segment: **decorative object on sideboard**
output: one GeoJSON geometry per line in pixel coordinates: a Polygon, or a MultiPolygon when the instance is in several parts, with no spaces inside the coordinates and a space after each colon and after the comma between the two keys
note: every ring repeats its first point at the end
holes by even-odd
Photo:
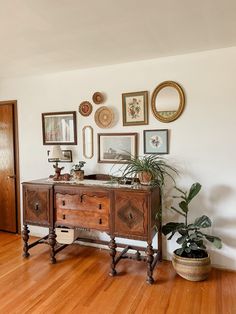
{"type": "Polygon", "coordinates": [[[122,177],[125,178],[137,177],[142,185],[149,185],[158,186],[162,189],[165,183],[165,178],[170,177],[174,182],[174,177],[178,172],[174,167],[170,165],[168,161],[162,157],[157,155],[146,155],[140,156],[135,157],[131,156],[131,158],[122,170],[122,177]]]}
{"type": "Polygon", "coordinates": [[[83,116],[88,116],[91,114],[93,107],[92,109],[92,104],[88,101],[83,101],[79,106],[79,113],[83,116]]]}
{"type": "Polygon", "coordinates": [[[44,145],[77,145],[77,134],[76,115],[76,111],[68,111],[66,112],[58,112],[42,113],[42,120],[43,142],[44,145]]]}
{"type": "MultiPolygon", "coordinates": [[[[62,154],[62,158],[56,161],[58,162],[64,162],[66,163],[71,162],[73,161],[72,154],[72,150],[61,150],[62,154]]],[[[49,157],[48,160],[48,162],[54,162],[55,160],[54,159],[49,157]]],[[[48,156],[50,156],[50,150],[47,151],[48,156]]]]}
{"type": "Polygon", "coordinates": [[[145,130],[143,131],[144,149],[144,154],[168,154],[168,130],[166,129],[160,129],[156,130],[145,130]]]}
{"type": "Polygon", "coordinates": [[[50,175],[49,178],[53,179],[53,181],[68,181],[71,179],[71,175],[67,173],[63,174],[61,174],[61,171],[65,168],[63,167],[58,167],[58,162],[60,162],[64,157],[60,146],[58,145],[54,145],[50,151],[48,161],[53,162],[51,161],[55,162],[55,165],[53,165],[54,170],[55,168],[55,173],[54,175],[50,175]]]}
{"type": "Polygon", "coordinates": [[[72,167],[71,172],[72,175],[74,180],[76,181],[80,181],[84,180],[84,170],[82,170],[82,169],[86,163],[85,161],[79,161],[79,163],[78,164],[74,164],[72,167]]]}
{"type": "Polygon", "coordinates": [[[170,122],[176,120],[182,113],[184,109],[185,103],[185,97],[184,92],[181,86],[177,83],[173,81],[165,81],[158,85],[154,91],[152,95],[151,104],[153,113],[156,118],[157,119],[162,122],[170,122]]]}
{"type": "Polygon", "coordinates": [[[114,114],[112,109],[107,107],[108,106],[103,106],[96,110],[95,115],[95,121],[97,125],[101,128],[109,128],[113,125],[114,121],[114,114]]]}
{"type": "Polygon", "coordinates": [[[137,133],[98,133],[98,163],[119,163],[121,164],[126,163],[131,159],[131,156],[136,156],[137,152],[137,133]]]}
{"type": "Polygon", "coordinates": [[[85,126],[84,126],[82,130],[83,148],[83,156],[88,159],[90,159],[93,157],[94,153],[94,148],[93,137],[94,137],[93,133],[93,129],[91,126],[87,125],[85,126]]]}
{"type": "Polygon", "coordinates": [[[173,236],[177,233],[180,235],[176,241],[181,247],[175,250],[173,255],[172,262],[173,266],[178,274],[185,279],[192,281],[199,281],[204,280],[207,278],[211,268],[210,265],[210,258],[204,243],[205,240],[212,243],[215,247],[219,249],[223,246],[220,238],[215,236],[209,235],[202,231],[202,229],[209,228],[212,224],[210,219],[206,215],[196,218],[194,222],[189,224],[188,218],[189,210],[189,205],[193,198],[199,193],[201,186],[199,183],[193,183],[189,191],[184,191],[176,187],[176,189],[179,195],[174,197],[180,200],[177,208],[171,206],[172,210],[184,217],[184,222],[170,222],[162,227],[162,233],[165,235],[171,234],[167,239],[171,240],[173,236]]]}
{"type": "Polygon", "coordinates": [[[95,92],[92,97],[94,103],[96,104],[100,104],[104,102],[104,95],[100,92],[95,92]]]}
{"type": "Polygon", "coordinates": [[[125,126],[140,125],[144,125],[148,124],[148,92],[146,91],[140,91],[142,92],[123,93],[122,96],[122,103],[123,121],[123,125],[125,126]]]}

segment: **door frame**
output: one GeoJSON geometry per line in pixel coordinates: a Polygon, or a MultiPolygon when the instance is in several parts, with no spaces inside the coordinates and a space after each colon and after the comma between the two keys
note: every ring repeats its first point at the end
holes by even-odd
{"type": "Polygon", "coordinates": [[[18,127],[18,123],[17,104],[17,100],[9,100],[7,101],[0,101],[0,106],[3,105],[12,105],[13,113],[13,130],[14,150],[14,160],[15,172],[16,178],[15,178],[16,198],[16,224],[17,228],[16,233],[20,234],[21,232],[21,218],[20,197],[20,181],[19,160],[19,148],[18,127]]]}

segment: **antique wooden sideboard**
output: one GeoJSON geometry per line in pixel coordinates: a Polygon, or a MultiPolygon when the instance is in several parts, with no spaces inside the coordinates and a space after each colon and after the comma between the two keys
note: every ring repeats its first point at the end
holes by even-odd
{"type": "Polygon", "coordinates": [[[110,237],[110,241],[105,241],[82,238],[78,238],[79,241],[101,243],[109,246],[111,259],[111,265],[110,276],[116,275],[116,265],[123,258],[131,257],[140,260],[146,261],[147,265],[147,282],[153,284],[153,271],[156,264],[162,257],[160,192],[158,187],[150,187],[138,185],[125,186],[97,180],[85,180],[80,183],[62,182],[57,182],[47,179],[42,179],[23,183],[23,223],[24,225],[22,233],[24,244],[24,257],[29,257],[29,249],[40,243],[47,243],[50,247],[50,255],[52,264],[56,262],[55,255],[68,245],[60,245],[56,240],[55,227],[79,228],[106,232],[110,237]],[[28,225],[35,225],[49,228],[49,234],[45,237],[29,244],[29,230],[28,225]],[[148,245],[144,248],[137,246],[119,244],[115,242],[117,237],[146,241],[148,245]],[[158,233],[158,249],[153,249],[152,241],[156,233],[158,233]],[[123,248],[123,251],[117,253],[117,246],[123,248]],[[129,249],[137,251],[135,254],[129,254],[129,249]],[[143,250],[147,251],[145,255],[139,253],[143,250]]]}

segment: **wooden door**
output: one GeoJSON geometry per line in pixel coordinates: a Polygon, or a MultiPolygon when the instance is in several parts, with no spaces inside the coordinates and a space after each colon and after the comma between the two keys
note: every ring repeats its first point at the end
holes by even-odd
{"type": "Polygon", "coordinates": [[[9,101],[7,102],[0,102],[0,230],[17,233],[18,229],[18,212],[19,196],[19,192],[18,159],[18,147],[17,126],[16,105],[16,101],[9,101]]]}

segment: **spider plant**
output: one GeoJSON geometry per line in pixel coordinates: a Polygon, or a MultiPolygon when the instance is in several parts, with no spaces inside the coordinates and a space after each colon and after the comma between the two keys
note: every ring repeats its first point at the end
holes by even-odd
{"type": "Polygon", "coordinates": [[[131,158],[128,162],[123,170],[122,178],[126,178],[133,177],[138,177],[141,183],[147,185],[157,185],[160,187],[164,186],[165,177],[168,176],[174,181],[173,175],[178,173],[176,169],[168,164],[167,160],[160,156],[151,154],[152,155],[147,155],[135,157],[131,156],[131,158]],[[142,182],[143,176],[144,174],[148,177],[149,181],[147,182],[142,182]]]}

